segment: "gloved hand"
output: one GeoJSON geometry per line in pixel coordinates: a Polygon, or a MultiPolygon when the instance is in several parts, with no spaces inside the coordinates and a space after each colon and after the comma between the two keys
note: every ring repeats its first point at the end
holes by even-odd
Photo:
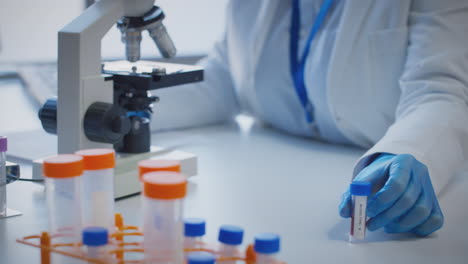
{"type": "MultiPolygon", "coordinates": [[[[428,235],[441,228],[443,224],[444,220],[443,214],[437,200],[429,175],[427,167],[415,159],[412,155],[406,154],[401,155],[387,154],[381,154],[378,158],[360,172],[355,178],[355,180],[371,182],[373,187],[373,192],[368,200],[367,209],[367,216],[371,218],[367,222],[367,230],[374,231],[384,226],[386,232],[391,233],[410,232],[424,236],[428,235]]],[[[340,215],[346,218],[351,217],[352,205],[351,197],[349,189],[343,196],[339,209],[340,215]]]]}

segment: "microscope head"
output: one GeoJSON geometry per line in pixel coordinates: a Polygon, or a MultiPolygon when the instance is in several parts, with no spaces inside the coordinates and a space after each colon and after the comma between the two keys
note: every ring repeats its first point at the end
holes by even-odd
{"type": "Polygon", "coordinates": [[[142,32],[147,30],[150,36],[153,40],[164,58],[173,58],[176,54],[176,48],[165,27],[162,22],[165,16],[162,10],[158,6],[154,6],[147,12],[140,16],[126,16],[118,21],[117,26],[122,34],[122,41],[126,46],[126,57],[129,62],[137,62],[140,58],[140,46],[142,38],[142,32]]]}

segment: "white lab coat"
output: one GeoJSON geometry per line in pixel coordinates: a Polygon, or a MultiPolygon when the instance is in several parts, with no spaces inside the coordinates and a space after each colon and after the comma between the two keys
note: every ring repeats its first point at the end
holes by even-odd
{"type": "MultiPolygon", "coordinates": [[[[343,135],[356,145],[369,149],[357,163],[354,174],[358,172],[372,160],[373,154],[384,152],[398,154],[409,153],[428,166],[436,190],[440,190],[449,179],[468,159],[468,0],[396,0],[388,1],[366,0],[342,0],[344,4],[325,78],[328,103],[337,126],[343,135]]],[[[178,128],[211,123],[228,119],[240,110],[262,117],[255,86],[262,85],[254,81],[259,68],[259,56],[267,38],[276,29],[274,15],[282,0],[232,0],[228,7],[225,37],[202,64],[205,68],[205,83],[182,86],[160,91],[161,100],[156,109],[157,113],[154,122],[154,129],[178,128]]],[[[308,78],[307,71],[313,66],[309,62],[306,66],[306,87],[313,86],[315,80],[308,78]]],[[[289,78],[289,74],[279,73],[289,78]]]]}

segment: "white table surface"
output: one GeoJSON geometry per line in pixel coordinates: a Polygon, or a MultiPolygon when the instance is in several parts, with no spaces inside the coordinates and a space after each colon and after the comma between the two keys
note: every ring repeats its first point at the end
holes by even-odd
{"type": "MultiPolygon", "coordinates": [[[[341,195],[349,182],[354,163],[364,150],[326,144],[283,134],[272,129],[255,127],[249,132],[232,125],[220,125],[153,135],[153,143],[161,146],[173,147],[199,155],[199,176],[191,179],[185,210],[186,216],[204,217],[208,222],[206,241],[215,241],[218,227],[223,224],[237,224],[246,229],[246,242],[250,242],[254,234],[260,232],[278,232],[282,238],[282,249],[281,258],[291,264],[317,263],[468,263],[468,206],[468,175],[460,173],[441,195],[440,200],[446,219],[444,228],[427,238],[419,238],[412,235],[389,235],[380,231],[368,233],[368,244],[351,245],[347,242],[348,220],[340,219],[337,209],[341,195]]],[[[17,182],[8,186],[8,207],[23,212],[22,216],[0,220],[0,263],[39,263],[39,253],[37,249],[16,243],[15,239],[32,234],[36,234],[47,228],[47,211],[43,186],[35,183],[17,182]]],[[[137,225],[141,220],[140,196],[136,196],[116,202],[117,211],[123,213],[128,223],[137,225]]],[[[8,95],[13,100],[20,100],[23,95],[12,91],[12,87],[0,82],[0,95],[2,99],[0,121],[4,125],[6,120],[12,120],[13,112],[5,112],[4,96],[8,95]]],[[[32,114],[22,121],[34,120],[34,110],[26,109],[24,115],[32,114]]],[[[30,169],[27,165],[22,167],[22,177],[30,177],[30,169]]],[[[29,129],[32,125],[24,127],[18,124],[19,129],[29,129]]],[[[21,144],[16,141],[9,144],[21,144]]],[[[0,133],[5,133],[2,126],[0,133]]]]}

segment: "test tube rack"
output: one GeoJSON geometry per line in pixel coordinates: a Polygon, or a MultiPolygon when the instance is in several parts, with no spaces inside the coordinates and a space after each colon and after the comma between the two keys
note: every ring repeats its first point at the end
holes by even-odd
{"type": "MultiPolygon", "coordinates": [[[[142,242],[125,242],[125,237],[138,237],[142,238],[143,234],[141,230],[138,226],[125,225],[123,216],[117,213],[115,216],[115,222],[116,232],[110,235],[109,242],[110,246],[107,252],[109,256],[113,256],[111,261],[106,261],[98,259],[94,259],[87,257],[85,250],[80,242],[66,244],[52,243],[52,236],[47,232],[43,232],[39,235],[32,235],[15,240],[19,243],[33,247],[40,248],[41,264],[51,264],[51,254],[53,253],[62,255],[96,264],[145,264],[143,256],[144,251],[142,242]],[[126,260],[126,253],[134,253],[141,254],[141,259],[135,260],[126,260]]],[[[215,247],[210,247],[206,242],[200,242],[199,248],[185,248],[184,252],[201,251],[209,252],[217,256],[216,263],[222,263],[236,261],[247,264],[256,264],[256,256],[252,245],[248,245],[245,250],[244,254],[234,257],[226,257],[218,253],[215,247]]],[[[286,264],[286,262],[278,261],[270,264],[286,264]]]]}

